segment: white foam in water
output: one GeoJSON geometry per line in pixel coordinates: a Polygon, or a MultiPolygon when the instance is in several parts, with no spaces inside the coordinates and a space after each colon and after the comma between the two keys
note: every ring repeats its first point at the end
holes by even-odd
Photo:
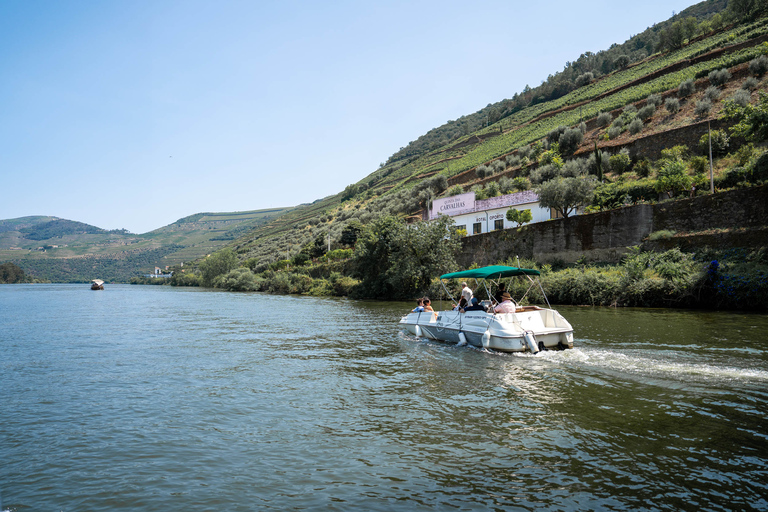
{"type": "Polygon", "coordinates": [[[587,350],[576,348],[560,352],[543,352],[539,356],[553,362],[566,364],[570,363],[630,373],[650,375],[661,377],[679,379],[689,377],[699,377],[706,380],[741,381],[756,381],[761,382],[768,381],[768,371],[760,369],[735,367],[703,363],[694,363],[675,361],[609,350],[587,350]]]}

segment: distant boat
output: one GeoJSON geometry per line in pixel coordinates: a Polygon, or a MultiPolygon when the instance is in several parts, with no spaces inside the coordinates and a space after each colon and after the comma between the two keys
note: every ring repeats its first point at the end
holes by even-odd
{"type": "Polygon", "coordinates": [[[91,290],[103,290],[104,288],[103,283],[104,285],[104,281],[99,279],[95,279],[93,280],[92,281],[91,290]]]}

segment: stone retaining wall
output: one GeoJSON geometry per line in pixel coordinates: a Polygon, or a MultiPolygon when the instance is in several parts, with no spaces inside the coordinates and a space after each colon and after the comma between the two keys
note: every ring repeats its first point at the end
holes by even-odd
{"type": "Polygon", "coordinates": [[[472,264],[489,265],[511,258],[533,258],[542,263],[551,263],[556,261],[573,262],[583,257],[592,261],[617,262],[631,246],[642,245],[646,249],[664,250],[675,246],[690,249],[707,245],[718,247],[747,247],[768,246],[768,186],[743,189],[652,205],[637,205],[614,210],[531,224],[522,228],[501,230],[464,238],[457,260],[462,269],[472,264]],[[670,230],[676,233],[672,238],[650,242],[646,239],[653,231],[670,230]]]}

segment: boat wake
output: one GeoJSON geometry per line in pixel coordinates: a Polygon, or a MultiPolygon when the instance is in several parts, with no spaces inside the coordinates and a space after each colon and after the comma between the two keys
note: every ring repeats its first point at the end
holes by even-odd
{"type": "Polygon", "coordinates": [[[597,349],[575,348],[564,352],[543,352],[536,355],[537,359],[545,359],[557,364],[567,364],[638,376],[686,381],[710,382],[715,381],[740,382],[748,384],[768,384],[768,371],[758,368],[748,368],[712,363],[697,363],[671,359],[667,353],[662,357],[656,357],[652,355],[597,349]]]}

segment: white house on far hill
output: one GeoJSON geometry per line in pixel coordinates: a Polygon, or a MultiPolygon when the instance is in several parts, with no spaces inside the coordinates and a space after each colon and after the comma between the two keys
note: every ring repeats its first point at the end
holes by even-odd
{"type": "Polygon", "coordinates": [[[538,222],[557,217],[556,213],[540,206],[537,194],[529,190],[476,201],[474,191],[449,197],[434,200],[429,215],[430,220],[436,219],[440,215],[447,215],[453,218],[455,222],[455,227],[466,230],[469,235],[479,234],[502,229],[517,227],[517,224],[506,219],[506,213],[511,208],[522,210],[530,209],[532,214],[532,222],[538,222]]]}

